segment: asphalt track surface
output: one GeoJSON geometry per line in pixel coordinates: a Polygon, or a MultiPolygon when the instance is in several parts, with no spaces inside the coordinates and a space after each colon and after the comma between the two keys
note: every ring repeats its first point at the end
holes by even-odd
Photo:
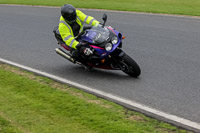
{"type": "Polygon", "coordinates": [[[93,16],[100,21],[103,13],[106,12],[108,16],[108,20],[107,25],[111,25],[120,31],[126,38],[123,42],[123,49],[132,57],[137,61],[141,68],[142,74],[138,79],[132,78],[119,71],[111,71],[95,69],[91,72],[84,71],[82,67],[73,64],[56,54],[54,50],[57,46],[52,30],[59,23],[60,12],[60,8],[52,8],[17,6],[4,6],[0,5],[0,57],[11,61],[37,69],[51,74],[56,75],[89,87],[116,95],[123,98],[129,99],[167,113],[175,115],[200,124],[200,37],[200,18],[193,18],[176,16],[158,15],[130,13],[105,11],[81,10],[85,13],[93,16]]]}

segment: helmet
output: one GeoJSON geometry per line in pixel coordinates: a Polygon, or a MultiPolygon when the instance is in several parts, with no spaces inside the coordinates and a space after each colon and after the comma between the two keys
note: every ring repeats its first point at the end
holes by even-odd
{"type": "Polygon", "coordinates": [[[77,17],[76,13],[76,9],[71,5],[69,4],[65,4],[65,5],[61,7],[61,14],[67,23],[71,24],[72,23],[76,21],[76,17],[77,17]]]}

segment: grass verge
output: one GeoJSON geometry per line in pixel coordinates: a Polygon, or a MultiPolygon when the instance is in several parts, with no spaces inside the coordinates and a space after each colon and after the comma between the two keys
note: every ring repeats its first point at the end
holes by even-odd
{"type": "Polygon", "coordinates": [[[58,1],[52,0],[4,0],[0,0],[0,4],[16,4],[35,5],[39,5],[56,6],[60,6],[67,3],[73,5],[78,8],[90,8],[105,9],[114,10],[131,11],[140,12],[157,13],[172,14],[189,15],[196,16],[200,16],[200,1],[198,0],[103,0],[99,1],[95,0],[57,0],[58,1]]]}
{"type": "Polygon", "coordinates": [[[166,123],[149,118],[139,113],[134,112],[114,103],[105,100],[92,95],[88,94],[64,84],[58,83],[46,78],[37,76],[33,74],[8,65],[0,64],[0,133],[36,133],[40,132],[45,133],[112,133],[185,133],[189,132],[166,123]]]}

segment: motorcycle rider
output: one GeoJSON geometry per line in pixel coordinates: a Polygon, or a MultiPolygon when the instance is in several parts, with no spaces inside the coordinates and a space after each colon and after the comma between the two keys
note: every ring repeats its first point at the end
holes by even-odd
{"type": "Polygon", "coordinates": [[[83,31],[83,24],[85,23],[96,27],[101,23],[92,17],[87,15],[86,15],[82,12],[80,10],[76,10],[73,6],[69,4],[65,4],[65,5],[61,7],[61,15],[59,23],[59,28],[58,28],[62,39],[65,43],[68,46],[72,48],[72,57],[76,60],[80,60],[80,54],[84,53],[86,49],[82,43],[77,40],[78,35],[83,31]]]}

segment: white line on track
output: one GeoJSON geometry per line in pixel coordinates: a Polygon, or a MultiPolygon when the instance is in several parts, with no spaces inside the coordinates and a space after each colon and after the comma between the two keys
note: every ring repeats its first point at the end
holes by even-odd
{"type": "Polygon", "coordinates": [[[61,77],[44,72],[41,71],[36,69],[19,64],[5,59],[0,58],[0,62],[2,62],[18,67],[34,73],[39,75],[47,77],[60,82],[65,83],[69,85],[73,86],[85,91],[93,94],[110,100],[127,107],[134,110],[141,112],[149,116],[156,118],[160,120],[167,121],[165,122],[171,123],[177,126],[178,126],[191,130],[195,132],[199,132],[200,133],[200,123],[197,123],[180,117],[163,112],[152,108],[142,104],[138,103],[134,101],[131,101],[127,99],[108,93],[98,90],[85,86],[69,80],[67,80],[61,77]]]}

